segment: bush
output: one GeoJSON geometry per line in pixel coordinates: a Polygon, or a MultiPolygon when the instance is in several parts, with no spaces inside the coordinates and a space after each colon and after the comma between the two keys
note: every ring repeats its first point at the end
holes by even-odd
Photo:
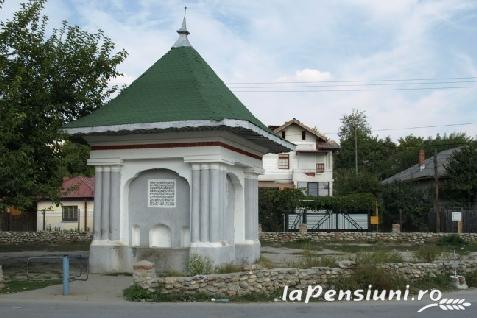
{"type": "Polygon", "coordinates": [[[371,211],[374,207],[376,203],[376,199],[374,195],[370,193],[356,193],[342,196],[324,197],[306,197],[306,200],[300,201],[298,206],[303,208],[315,210],[322,210],[345,211],[351,212],[354,211],[371,211]]]}
{"type": "Polygon", "coordinates": [[[407,281],[397,274],[390,275],[387,271],[372,264],[359,264],[358,265],[349,276],[340,275],[339,277],[330,281],[330,286],[336,290],[341,289],[345,290],[349,289],[351,290],[362,289],[366,290],[370,284],[374,289],[381,290],[394,290],[399,289],[404,290],[407,284],[407,281]]]}
{"type": "Polygon", "coordinates": [[[154,302],[186,302],[205,301],[210,300],[211,296],[205,293],[199,292],[193,294],[183,293],[162,293],[158,291],[149,291],[144,289],[137,285],[133,285],[123,291],[123,295],[126,300],[130,301],[139,302],[143,301],[154,302]]]}
{"type": "Polygon", "coordinates": [[[189,276],[204,275],[209,274],[214,272],[214,268],[211,261],[209,257],[203,257],[199,255],[193,254],[195,255],[191,255],[187,263],[187,272],[189,276]]]}
{"type": "Polygon", "coordinates": [[[336,259],[332,257],[324,256],[319,256],[305,251],[302,258],[298,261],[288,263],[288,266],[295,268],[303,268],[303,269],[315,267],[336,267],[336,259]]]}
{"type": "Polygon", "coordinates": [[[473,270],[475,271],[466,274],[465,276],[467,285],[470,287],[477,287],[477,270],[473,270]]]}
{"type": "Polygon", "coordinates": [[[357,266],[366,265],[372,265],[388,263],[400,263],[404,261],[401,256],[398,252],[394,251],[390,252],[382,251],[375,251],[377,252],[363,253],[358,253],[355,258],[355,262],[357,266]]]}
{"type": "Polygon", "coordinates": [[[448,246],[459,247],[463,246],[467,244],[462,238],[460,235],[456,234],[449,234],[451,235],[446,235],[441,237],[438,241],[437,244],[441,246],[448,246]]]}
{"type": "Polygon", "coordinates": [[[415,253],[416,258],[420,261],[424,261],[425,262],[430,263],[434,261],[441,255],[442,251],[438,247],[430,245],[431,246],[422,246],[417,249],[415,253]]]}
{"type": "Polygon", "coordinates": [[[273,268],[273,264],[271,260],[263,256],[262,255],[257,263],[260,266],[264,268],[273,268]]]}
{"type": "Polygon", "coordinates": [[[243,271],[243,267],[239,265],[233,264],[225,264],[215,268],[215,273],[220,274],[225,274],[239,272],[243,271]]]}

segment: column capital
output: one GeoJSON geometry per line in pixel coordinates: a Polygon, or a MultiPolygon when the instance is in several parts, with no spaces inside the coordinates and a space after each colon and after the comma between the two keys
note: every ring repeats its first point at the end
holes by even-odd
{"type": "Polygon", "coordinates": [[[257,179],[259,175],[263,174],[264,173],[264,169],[260,168],[251,168],[244,170],[244,177],[247,179],[257,179]]]}
{"type": "Polygon", "coordinates": [[[87,162],[88,165],[99,166],[119,166],[123,164],[123,160],[119,158],[115,158],[107,159],[99,158],[101,159],[88,159],[87,162]]]}

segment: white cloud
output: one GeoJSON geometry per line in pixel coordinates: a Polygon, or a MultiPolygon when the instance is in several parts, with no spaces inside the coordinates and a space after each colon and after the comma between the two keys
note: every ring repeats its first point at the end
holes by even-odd
{"type": "MultiPolygon", "coordinates": [[[[464,11],[475,15],[477,3],[471,0],[428,1],[410,0],[394,1],[350,0],[341,2],[304,0],[297,3],[286,0],[264,1],[229,1],[206,0],[192,3],[188,12],[188,23],[191,43],[225,82],[257,82],[288,81],[317,82],[331,80],[353,80],[362,83],[383,79],[423,78],[441,78],[477,75],[477,45],[471,41],[459,47],[451,47],[449,37],[459,38],[465,29],[477,29],[470,19],[455,18],[464,11]]],[[[416,91],[397,91],[387,86],[382,87],[362,86],[362,91],[301,93],[271,92],[267,93],[237,92],[238,96],[257,117],[268,124],[279,124],[293,117],[300,119],[324,132],[337,132],[340,117],[355,108],[366,110],[373,128],[394,128],[467,121],[477,117],[477,86],[469,82],[467,89],[416,91]]],[[[113,81],[118,84],[128,84],[168,51],[176,38],[175,32],[183,16],[182,4],[175,1],[103,1],[85,0],[77,1],[50,0],[46,11],[56,24],[61,18],[75,18],[82,27],[90,31],[100,28],[117,43],[118,48],[125,48],[130,54],[119,70],[126,75],[113,81]]],[[[385,132],[395,138],[410,133],[426,136],[456,128],[441,128],[414,131],[400,130],[385,132]]],[[[464,127],[469,134],[477,135],[477,126],[464,127]]],[[[277,86],[289,88],[287,84],[277,86]]]]}
{"type": "Polygon", "coordinates": [[[288,76],[283,76],[277,79],[278,82],[296,81],[297,82],[303,81],[304,82],[316,82],[330,80],[332,77],[330,73],[328,72],[323,72],[317,69],[311,69],[305,68],[307,69],[297,70],[294,75],[288,76]]]}

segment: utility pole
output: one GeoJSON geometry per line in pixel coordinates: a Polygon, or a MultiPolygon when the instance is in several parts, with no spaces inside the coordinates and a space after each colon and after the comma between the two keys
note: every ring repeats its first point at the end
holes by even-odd
{"type": "Polygon", "coordinates": [[[434,182],[435,192],[434,207],[436,218],[436,232],[440,232],[440,225],[439,196],[439,190],[438,169],[437,151],[435,148],[434,152],[434,156],[433,160],[434,166],[434,182]]]}
{"type": "Polygon", "coordinates": [[[358,148],[357,135],[357,131],[356,122],[354,125],[354,136],[355,154],[355,172],[357,176],[358,174],[358,148]]]}

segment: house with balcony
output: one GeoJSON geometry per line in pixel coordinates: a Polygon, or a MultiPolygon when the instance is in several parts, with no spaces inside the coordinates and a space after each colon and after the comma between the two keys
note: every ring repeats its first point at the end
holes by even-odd
{"type": "Polygon", "coordinates": [[[268,126],[276,135],[296,145],[296,149],[290,152],[275,154],[266,154],[263,158],[263,165],[264,173],[259,176],[259,187],[266,188],[298,188],[303,190],[307,195],[314,196],[331,196],[333,192],[333,153],[339,149],[339,145],[334,141],[319,132],[316,128],[311,128],[294,118],[280,126],[268,126]]]}

